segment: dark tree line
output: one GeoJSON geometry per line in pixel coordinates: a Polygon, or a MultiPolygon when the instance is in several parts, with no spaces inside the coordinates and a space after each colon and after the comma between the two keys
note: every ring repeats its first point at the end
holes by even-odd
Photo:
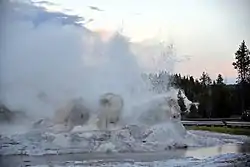
{"type": "MultiPolygon", "coordinates": [[[[207,73],[203,72],[200,78],[196,79],[192,76],[182,76],[181,74],[177,74],[171,75],[166,72],[162,72],[159,74],[149,74],[150,80],[153,86],[153,90],[159,93],[166,92],[169,88],[173,87],[182,90],[190,101],[199,103],[199,105],[197,113],[192,113],[196,116],[193,117],[202,117],[206,118],[211,117],[228,117],[234,115],[241,114],[239,96],[237,89],[237,85],[226,85],[221,74],[219,74],[216,80],[212,81],[207,73]]],[[[182,111],[186,110],[183,97],[180,96],[180,90],[178,94],[179,104],[182,111]]]]}
{"type": "Polygon", "coordinates": [[[226,85],[224,82],[221,74],[219,74],[217,79],[213,82],[207,73],[203,72],[200,78],[195,80],[192,76],[186,76],[174,75],[173,78],[174,81],[172,86],[174,86],[183,90],[188,99],[194,102],[198,102],[199,104],[198,113],[200,117],[205,117],[203,118],[212,117],[228,117],[232,114],[237,114],[237,109],[236,111],[232,105],[231,105],[237,95],[235,93],[235,87],[231,85],[226,85]]]}
{"type": "Polygon", "coordinates": [[[240,96],[241,106],[241,111],[243,112],[244,110],[249,108],[248,103],[249,105],[249,99],[250,101],[248,94],[249,96],[250,90],[250,54],[249,50],[246,45],[244,40],[243,40],[235,54],[235,62],[233,62],[233,65],[236,70],[237,70],[238,74],[237,83],[240,96]]]}
{"type": "MultiPolygon", "coordinates": [[[[235,54],[235,61],[232,66],[238,71],[238,76],[236,84],[229,85],[224,83],[223,77],[220,73],[217,77],[215,81],[211,79],[208,73],[204,72],[202,73],[200,78],[195,78],[192,76],[183,76],[180,74],[176,74],[172,75],[164,71],[157,74],[149,74],[148,77],[151,82],[153,91],[159,92],[165,92],[171,87],[183,90],[188,99],[194,102],[198,102],[199,106],[198,111],[192,117],[202,117],[206,118],[213,117],[229,117],[233,115],[240,115],[245,110],[250,108],[250,89],[250,62],[249,51],[246,46],[245,42],[243,41],[240,46],[238,50],[235,54]]],[[[183,99],[179,98],[179,103],[181,110],[185,110],[183,103],[183,99]]]]}

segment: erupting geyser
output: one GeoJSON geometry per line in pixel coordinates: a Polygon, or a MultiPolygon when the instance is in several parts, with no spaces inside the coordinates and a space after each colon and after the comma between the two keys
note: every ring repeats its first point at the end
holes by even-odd
{"type": "MultiPolygon", "coordinates": [[[[185,128],[181,125],[180,118],[180,109],[177,103],[177,94],[166,92],[160,95],[150,90],[149,85],[141,78],[142,71],[136,56],[130,51],[130,44],[128,40],[120,34],[116,33],[107,41],[103,41],[98,34],[87,29],[78,23],[80,17],[72,16],[56,12],[49,12],[42,8],[29,3],[14,2],[8,3],[5,9],[4,18],[4,24],[1,24],[1,31],[5,33],[6,40],[1,42],[1,47],[0,51],[1,55],[1,78],[0,82],[1,90],[1,102],[12,110],[19,110],[24,111],[32,120],[36,122],[36,127],[46,127],[51,130],[58,125],[65,130],[59,131],[63,133],[71,131],[73,132],[81,126],[84,130],[81,132],[92,130],[101,130],[110,131],[114,126],[119,139],[107,138],[108,142],[122,143],[123,137],[131,136],[127,141],[142,142],[140,139],[143,135],[150,142],[157,142],[157,135],[161,134],[176,141],[175,134],[179,137],[185,135],[185,128]],[[132,134],[141,135],[138,139],[130,135],[132,134]],[[132,125],[137,126],[136,130],[132,133],[132,125]]],[[[151,147],[154,145],[149,145],[146,147],[151,147]]],[[[140,150],[142,146],[140,148],[134,147],[140,150]]]]}
{"type": "Polygon", "coordinates": [[[80,125],[83,125],[87,123],[89,119],[90,115],[90,111],[84,104],[83,99],[79,98],[80,99],[76,99],[72,100],[65,106],[55,112],[54,121],[54,123],[58,124],[62,124],[69,128],[70,131],[73,127],[80,125]]]}
{"type": "Polygon", "coordinates": [[[121,116],[123,108],[123,100],[121,96],[113,94],[114,93],[107,93],[103,95],[102,95],[100,99],[100,110],[98,115],[98,119],[97,126],[101,129],[108,129],[110,124],[117,125],[120,120],[121,120],[121,116]]]}
{"type": "MultiPolygon", "coordinates": [[[[0,166],[113,166],[161,166],[196,166],[204,162],[209,166],[217,161],[221,167],[227,165],[216,156],[208,159],[192,157],[186,149],[172,150],[182,148],[193,147],[203,147],[221,145],[229,143],[241,143],[249,141],[249,137],[211,133],[203,131],[187,131],[181,122],[181,111],[177,101],[182,97],[189,113],[189,108],[197,106],[186,98],[183,92],[169,87],[169,77],[166,72],[172,72],[173,64],[172,51],[162,54],[162,50],[156,47],[157,52],[150,52],[156,48],[141,43],[137,44],[132,43],[122,35],[118,33],[104,35],[105,39],[97,32],[93,32],[81,24],[85,20],[79,16],[50,11],[40,5],[49,3],[41,1],[39,6],[29,0],[0,0],[0,166]],[[149,161],[159,159],[163,158],[167,161],[163,163],[156,161],[150,163],[135,163],[139,159],[149,161]],[[152,70],[164,72],[156,75],[143,75],[152,70]],[[108,152],[119,152],[128,154],[104,154],[108,152]]],[[[221,155],[227,148],[223,152],[223,147],[218,147],[221,155]]],[[[230,155],[227,161],[234,162],[232,158],[230,155]]],[[[193,152],[200,154],[203,149],[193,152]]],[[[209,156],[213,149],[209,148],[209,156]]]]}

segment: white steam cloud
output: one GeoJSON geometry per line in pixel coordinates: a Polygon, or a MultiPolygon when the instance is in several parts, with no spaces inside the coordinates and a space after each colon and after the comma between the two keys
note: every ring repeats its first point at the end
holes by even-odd
{"type": "Polygon", "coordinates": [[[81,96],[94,106],[100,95],[107,92],[111,92],[121,94],[124,98],[126,103],[129,104],[135,101],[134,99],[141,99],[146,96],[147,88],[141,78],[141,72],[137,63],[136,58],[129,49],[129,42],[123,37],[118,34],[114,34],[109,41],[104,42],[97,34],[88,30],[79,24],[81,18],[60,13],[47,12],[44,8],[35,6],[31,3],[21,3],[17,1],[12,2],[4,1],[4,11],[2,12],[1,27],[1,35],[4,34],[0,44],[1,65],[1,78],[0,82],[1,90],[0,94],[1,102],[5,104],[12,110],[21,110],[29,113],[29,115],[37,117],[51,116],[56,108],[67,100],[81,96]]]}

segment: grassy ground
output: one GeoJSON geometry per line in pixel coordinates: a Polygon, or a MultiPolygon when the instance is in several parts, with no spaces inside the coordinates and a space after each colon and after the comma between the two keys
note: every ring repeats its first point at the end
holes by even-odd
{"type": "Polygon", "coordinates": [[[213,127],[199,126],[189,126],[185,128],[188,130],[200,130],[209,131],[223,133],[238,135],[245,135],[250,136],[250,129],[236,128],[220,127],[215,127],[211,126],[213,127]]]}

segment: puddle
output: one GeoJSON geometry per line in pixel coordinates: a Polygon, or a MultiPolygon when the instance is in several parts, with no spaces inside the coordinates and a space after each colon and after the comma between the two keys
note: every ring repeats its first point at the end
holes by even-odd
{"type": "Polygon", "coordinates": [[[192,157],[200,159],[207,158],[213,156],[222,155],[220,154],[237,153],[250,153],[250,145],[246,144],[228,144],[224,145],[211,147],[199,148],[194,149],[190,148],[186,150],[185,155],[185,156],[192,157]]]}
{"type": "Polygon", "coordinates": [[[72,154],[54,155],[32,156],[23,156],[19,155],[11,156],[4,156],[0,157],[0,166],[9,167],[13,167],[20,166],[21,163],[24,166],[40,165],[55,164],[60,164],[64,162],[71,161],[96,161],[101,160],[105,162],[122,162],[131,161],[144,162],[159,161],[173,159],[182,159],[190,157],[197,159],[204,159],[215,156],[224,154],[235,153],[250,153],[250,145],[244,144],[227,144],[225,145],[212,147],[200,148],[191,148],[174,150],[170,150],[161,152],[125,153],[87,153],[89,154],[83,153],[72,154]]]}

